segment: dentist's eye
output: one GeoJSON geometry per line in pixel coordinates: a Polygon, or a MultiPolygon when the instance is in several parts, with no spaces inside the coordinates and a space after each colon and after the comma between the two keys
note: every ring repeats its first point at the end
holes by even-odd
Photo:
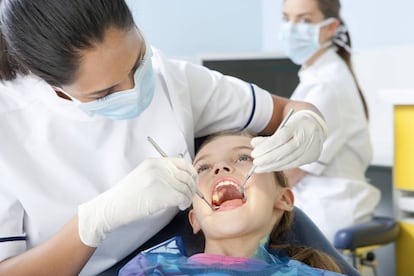
{"type": "Polygon", "coordinates": [[[202,164],[198,166],[197,167],[197,173],[199,174],[203,172],[208,170],[209,168],[210,170],[210,166],[207,164],[202,164]]]}
{"type": "Polygon", "coordinates": [[[107,91],[101,94],[97,95],[96,95],[94,99],[99,101],[107,99],[105,98],[114,92],[110,91],[107,91]]]}

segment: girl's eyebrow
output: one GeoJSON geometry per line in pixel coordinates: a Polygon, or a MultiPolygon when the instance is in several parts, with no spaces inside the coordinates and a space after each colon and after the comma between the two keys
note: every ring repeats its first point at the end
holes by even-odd
{"type": "Polygon", "coordinates": [[[194,164],[195,164],[208,157],[209,156],[211,155],[209,154],[203,154],[203,155],[196,157],[193,163],[194,164]]]}
{"type": "Polygon", "coordinates": [[[242,146],[237,146],[232,149],[234,150],[238,150],[242,149],[253,150],[253,147],[250,145],[240,145],[242,146]]]}
{"type": "MultiPolygon", "coordinates": [[[[253,150],[253,147],[250,145],[243,145],[239,146],[236,146],[230,149],[230,151],[236,151],[244,149],[245,150],[253,150]]],[[[193,163],[194,164],[195,164],[208,157],[212,155],[209,153],[207,153],[196,157],[193,163]]]]}

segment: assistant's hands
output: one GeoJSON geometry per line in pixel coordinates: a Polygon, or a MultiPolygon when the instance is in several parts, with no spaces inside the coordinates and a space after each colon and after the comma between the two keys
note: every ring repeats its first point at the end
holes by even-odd
{"type": "Polygon", "coordinates": [[[317,160],[322,150],[323,143],[326,138],[327,132],[327,127],[325,122],[319,115],[312,111],[308,110],[300,110],[292,115],[290,119],[286,122],[285,126],[276,131],[272,136],[264,137],[256,137],[252,139],[251,143],[254,148],[251,154],[254,159],[253,163],[256,167],[255,172],[260,173],[275,171],[280,171],[292,168],[296,168],[300,166],[317,160]]]}
{"type": "Polygon", "coordinates": [[[182,210],[187,208],[191,205],[192,199],[196,189],[197,181],[197,173],[194,167],[188,162],[181,158],[159,158],[157,159],[148,159],[144,161],[115,186],[92,200],[79,206],[78,212],[79,230],[80,237],[83,243],[92,247],[96,247],[103,241],[107,234],[116,228],[169,207],[178,206],[182,210]]]}

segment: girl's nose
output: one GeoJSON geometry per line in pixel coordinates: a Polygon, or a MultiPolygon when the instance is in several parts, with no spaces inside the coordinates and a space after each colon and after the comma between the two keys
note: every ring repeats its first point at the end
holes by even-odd
{"type": "Polygon", "coordinates": [[[214,170],[213,170],[216,175],[220,173],[220,172],[224,173],[222,172],[228,173],[232,171],[232,167],[228,164],[225,162],[220,162],[216,164],[215,165],[214,170]]]}

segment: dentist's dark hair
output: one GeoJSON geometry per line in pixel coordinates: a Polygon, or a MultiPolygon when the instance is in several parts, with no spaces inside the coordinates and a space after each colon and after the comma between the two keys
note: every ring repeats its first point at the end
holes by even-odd
{"type": "Polygon", "coordinates": [[[31,73],[43,79],[51,85],[58,86],[70,84],[74,79],[82,57],[81,51],[95,47],[98,43],[103,42],[105,31],[111,27],[127,31],[135,26],[132,14],[124,0],[1,0],[0,13],[0,80],[12,80],[18,75],[31,73]]]}
{"type": "MultiPolygon", "coordinates": [[[[318,6],[325,18],[334,18],[339,19],[340,25],[346,26],[345,23],[341,17],[340,14],[341,5],[339,0],[316,0],[318,6]]],[[[353,77],[359,93],[364,109],[365,114],[367,119],[369,118],[369,112],[367,104],[361,88],[358,82],[355,74],[353,68],[351,60],[351,53],[341,45],[334,43],[338,49],[337,51],[338,55],[342,58],[347,65],[353,77]]],[[[346,31],[345,34],[347,41],[346,43],[349,48],[351,48],[351,40],[350,35],[348,31],[346,31]]]]}

